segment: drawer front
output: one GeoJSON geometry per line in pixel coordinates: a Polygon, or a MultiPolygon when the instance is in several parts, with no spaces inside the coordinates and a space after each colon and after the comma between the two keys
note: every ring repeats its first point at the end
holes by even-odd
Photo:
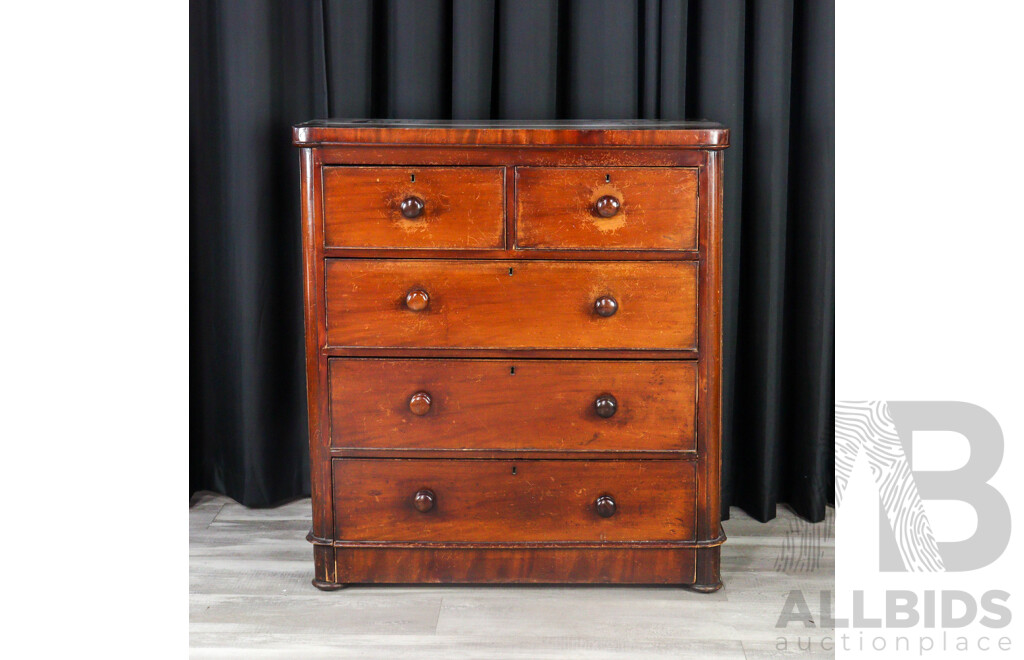
{"type": "Polygon", "coordinates": [[[515,349],[647,349],[690,350],[697,348],[697,265],[693,262],[565,262],[543,261],[366,260],[329,259],[326,268],[326,320],[328,345],[343,347],[474,348],[515,349]]]}
{"type": "Polygon", "coordinates": [[[526,249],[558,248],[573,249],[690,250],[697,250],[697,170],[693,168],[563,168],[524,167],[516,169],[516,247],[526,249]]]}
{"type": "Polygon", "coordinates": [[[334,459],[333,464],[335,538],[344,541],[445,542],[583,542],[692,541],[695,535],[695,464],[687,461],[456,460],[334,459]]]}
{"type": "Polygon", "coordinates": [[[416,248],[461,249],[504,249],[504,167],[367,167],[329,166],[323,168],[324,221],[325,243],[327,247],[412,249],[416,248]]]}
{"type": "Polygon", "coordinates": [[[641,450],[696,450],[695,426],[697,378],[696,363],[673,361],[630,361],[359,359],[338,358],[329,360],[331,440],[334,447],[396,449],[502,449],[570,451],[641,450]]]}

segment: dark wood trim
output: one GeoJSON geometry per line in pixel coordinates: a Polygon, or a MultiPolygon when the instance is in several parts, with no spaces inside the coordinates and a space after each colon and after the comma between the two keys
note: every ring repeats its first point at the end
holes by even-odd
{"type": "Polygon", "coordinates": [[[306,535],[307,542],[316,545],[332,545],[338,548],[399,548],[420,549],[443,548],[462,549],[485,548],[575,548],[635,547],[652,548],[712,548],[720,546],[728,539],[723,530],[717,537],[703,541],[687,541],[669,542],[665,541],[613,542],[562,542],[540,543],[505,543],[499,542],[483,543],[450,542],[442,543],[420,542],[398,542],[348,541],[316,537],[311,532],[306,535]]]}
{"type": "Polygon", "coordinates": [[[699,320],[699,345],[701,352],[698,371],[698,451],[702,468],[698,475],[698,496],[703,504],[698,507],[698,538],[707,538],[720,528],[720,474],[721,452],[720,441],[721,391],[721,296],[722,292],[721,247],[722,233],[721,220],[722,190],[721,152],[709,155],[708,165],[702,169],[700,188],[707,192],[700,197],[701,226],[703,251],[699,291],[699,307],[703,312],[699,320]]]}
{"type": "Polygon", "coordinates": [[[517,168],[514,166],[505,166],[505,189],[505,250],[499,253],[502,255],[513,255],[515,252],[514,247],[516,243],[516,225],[515,212],[517,200],[516,199],[516,189],[515,182],[517,174],[517,168]]]}
{"type": "Polygon", "coordinates": [[[333,539],[320,537],[315,535],[311,529],[309,533],[307,533],[306,537],[306,541],[312,544],[317,545],[332,545],[336,542],[333,539]]]}
{"type": "Polygon", "coordinates": [[[348,584],[325,581],[314,577],[311,582],[313,586],[322,591],[335,591],[346,588],[348,584]]]}
{"type": "Polygon", "coordinates": [[[323,355],[330,357],[420,357],[424,358],[439,357],[529,359],[567,359],[572,358],[686,360],[696,359],[699,355],[698,350],[628,349],[576,349],[572,350],[554,349],[500,349],[466,348],[452,349],[430,348],[356,347],[324,346],[323,355]]]}
{"type": "MultiPolygon", "coordinates": [[[[322,287],[317,284],[322,281],[324,264],[322,253],[322,226],[319,213],[320,205],[320,168],[317,151],[302,148],[300,169],[301,175],[301,208],[303,239],[304,296],[306,303],[304,307],[308,412],[310,448],[311,484],[314,499],[332,496],[329,446],[330,442],[327,423],[326,392],[326,358],[322,353],[326,332],[321,312],[324,308],[322,287]]],[[[334,527],[331,507],[313,507],[313,532],[322,538],[328,536],[334,527]]],[[[333,564],[333,550],[329,559],[324,555],[318,558],[318,576],[322,565],[333,564]]]]}
{"type": "Polygon", "coordinates": [[[515,123],[454,121],[440,122],[389,120],[317,120],[294,126],[293,143],[299,146],[320,146],[342,144],[427,145],[435,148],[447,145],[471,145],[475,147],[502,146],[596,146],[667,147],[691,149],[722,149],[729,145],[729,130],[713,122],[690,121],[634,120],[627,122],[593,122],[574,120],[528,124],[520,121],[515,123]]]}
{"type": "Polygon", "coordinates": [[[696,551],[696,574],[694,583],[688,587],[700,593],[712,593],[721,589],[723,585],[720,574],[721,550],[720,546],[701,548],[696,551]]]}
{"type": "Polygon", "coordinates": [[[698,460],[698,452],[682,450],[605,450],[597,451],[575,450],[488,449],[438,449],[398,448],[378,449],[355,447],[334,447],[329,450],[332,458],[374,458],[427,459],[446,458],[472,460],[477,459],[520,460],[642,460],[669,460],[692,461],[698,460]]]}
{"type": "MultiPolygon", "coordinates": [[[[456,250],[405,248],[398,249],[392,248],[350,248],[324,247],[324,253],[327,258],[406,259],[414,260],[421,259],[511,260],[521,259],[556,261],[562,260],[605,261],[696,261],[700,259],[700,251],[652,250],[610,250],[604,251],[585,249],[565,249],[559,250],[510,248],[502,250],[490,250],[460,249],[456,250]]],[[[507,232],[505,236],[514,236],[514,227],[507,232]]]]}
{"type": "Polygon", "coordinates": [[[495,542],[489,543],[451,542],[438,543],[424,542],[396,542],[354,541],[338,540],[331,543],[335,548],[396,548],[419,549],[435,549],[439,548],[458,549],[505,548],[516,549],[555,548],[612,548],[621,547],[681,549],[690,548],[696,549],[718,547],[727,540],[724,536],[707,541],[682,541],[676,542],[666,541],[594,542],[574,542],[522,543],[511,542],[505,543],[495,542]]]}
{"type": "Polygon", "coordinates": [[[509,583],[532,584],[577,584],[581,583],[686,585],[694,583],[696,576],[696,555],[703,550],[692,548],[593,547],[573,548],[482,548],[474,549],[430,548],[349,548],[334,548],[337,555],[337,573],[342,575],[345,583],[373,583],[394,584],[417,583],[509,583]]]}
{"type": "Polygon", "coordinates": [[[324,165],[367,166],[380,165],[437,166],[481,166],[507,164],[527,166],[590,167],[599,166],[634,167],[696,167],[706,158],[706,152],[668,147],[643,149],[624,147],[591,147],[569,148],[545,147],[441,147],[422,145],[390,146],[348,144],[326,146],[319,149],[324,165]]]}

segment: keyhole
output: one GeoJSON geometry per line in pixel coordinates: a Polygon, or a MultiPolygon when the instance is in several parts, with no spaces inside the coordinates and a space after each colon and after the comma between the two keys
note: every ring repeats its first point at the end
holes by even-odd
{"type": "Polygon", "coordinates": [[[411,182],[415,182],[415,175],[416,174],[412,173],[410,178],[411,182]]]}
{"type": "Polygon", "coordinates": [[[513,269],[511,266],[508,271],[509,276],[513,276],[513,269]]]}
{"type": "Polygon", "coordinates": [[[510,368],[510,375],[515,375],[515,367],[513,366],[511,367],[510,368]]]}
{"type": "Polygon", "coordinates": [[[610,183],[610,174],[606,174],[606,183],[610,183]]]}
{"type": "Polygon", "coordinates": [[[512,474],[515,475],[517,474],[517,470],[516,466],[513,466],[512,469],[512,474]]]}

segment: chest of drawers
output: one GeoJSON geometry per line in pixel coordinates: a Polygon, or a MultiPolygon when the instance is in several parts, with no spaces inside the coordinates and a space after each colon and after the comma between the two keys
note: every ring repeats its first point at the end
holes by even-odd
{"type": "Polygon", "coordinates": [[[722,150],[728,145],[728,130],[708,122],[434,122],[350,120],[310,122],[294,127],[293,141],[301,150],[302,219],[309,431],[313,512],[314,586],[330,590],[354,583],[588,583],[681,584],[706,592],[720,588],[720,422],[722,150]]]}

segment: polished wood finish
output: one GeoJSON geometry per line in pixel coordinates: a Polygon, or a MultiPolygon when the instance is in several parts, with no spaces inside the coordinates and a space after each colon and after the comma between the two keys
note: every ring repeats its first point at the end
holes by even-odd
{"type": "Polygon", "coordinates": [[[504,167],[459,168],[437,167],[355,167],[333,166],[323,168],[325,245],[338,248],[418,248],[479,249],[504,247],[504,214],[505,210],[504,167]]]}
{"type": "Polygon", "coordinates": [[[667,549],[663,548],[624,547],[498,548],[425,547],[417,548],[386,546],[369,548],[352,546],[337,549],[337,572],[351,583],[474,583],[478,582],[560,584],[589,583],[620,584],[690,584],[694,582],[696,550],[688,547],[667,549]]]}
{"type": "Polygon", "coordinates": [[[425,207],[425,204],[422,199],[416,196],[409,196],[402,201],[400,205],[400,211],[403,217],[410,219],[418,218],[422,214],[425,207]]]}
{"type": "Polygon", "coordinates": [[[429,393],[421,391],[413,394],[409,401],[409,409],[414,415],[419,416],[425,415],[430,411],[432,403],[432,399],[429,393]]]}
{"type": "Polygon", "coordinates": [[[335,537],[338,541],[487,543],[499,539],[505,543],[695,541],[695,463],[679,461],[449,460],[335,459],[332,464],[335,487],[335,537]],[[413,502],[425,491],[430,493],[430,504],[426,509],[413,502]],[[616,498],[608,514],[609,504],[600,498],[616,498]]]}
{"type": "Polygon", "coordinates": [[[413,145],[530,146],[665,147],[708,150],[727,148],[729,139],[729,131],[717,123],[704,121],[593,120],[486,120],[478,121],[456,120],[357,119],[353,120],[314,120],[297,125],[293,132],[293,142],[299,146],[358,145],[413,145]]]}
{"type": "Polygon", "coordinates": [[[429,304],[430,298],[429,294],[427,292],[420,289],[414,289],[406,294],[405,299],[406,307],[410,310],[416,312],[425,310],[429,304]]]}
{"type": "Polygon", "coordinates": [[[386,449],[485,449],[575,451],[661,450],[696,451],[697,365],[691,361],[669,361],[350,359],[335,358],[329,361],[331,441],[332,447],[386,449]]]}
{"type": "Polygon", "coordinates": [[[435,493],[429,489],[423,489],[418,491],[417,491],[413,497],[413,505],[415,509],[422,513],[426,513],[433,509],[437,500],[435,493]]]}
{"type": "Polygon", "coordinates": [[[595,401],[594,406],[596,414],[600,417],[606,419],[615,415],[618,409],[618,400],[614,395],[608,394],[601,394],[595,401]]]}
{"type": "Polygon", "coordinates": [[[603,218],[611,218],[617,214],[621,206],[619,201],[614,195],[604,195],[597,200],[594,204],[594,209],[597,215],[603,218]]]}
{"type": "Polygon", "coordinates": [[[618,309],[618,303],[612,296],[602,296],[594,302],[594,312],[599,316],[607,318],[614,315],[618,309]]]}
{"type": "Polygon", "coordinates": [[[697,249],[697,168],[580,168],[518,167],[516,171],[516,246],[521,249],[558,248],[581,249],[691,250],[697,249]]]}
{"type": "Polygon", "coordinates": [[[600,262],[408,260],[357,260],[329,259],[326,266],[327,341],[330,346],[373,347],[541,349],[696,349],[698,265],[687,262],[600,262]],[[408,290],[425,291],[430,303],[419,309],[408,306],[408,290]]]}
{"type": "Polygon", "coordinates": [[[353,120],[308,122],[293,130],[302,154],[303,252],[311,467],[314,510],[311,539],[317,587],[369,582],[607,582],[691,585],[702,592],[720,588],[721,241],[722,151],[728,144],[728,130],[709,122],[430,122],[353,120]]]}
{"type": "Polygon", "coordinates": [[[617,510],[617,506],[613,497],[609,495],[600,495],[595,502],[595,508],[598,514],[599,515],[604,518],[608,518],[614,515],[617,510]]]}
{"type": "MultiPolygon", "coordinates": [[[[708,152],[708,166],[701,171],[701,189],[707,191],[700,228],[703,257],[701,264],[701,280],[703,284],[699,305],[703,311],[700,321],[701,358],[698,363],[698,378],[702,401],[697,422],[699,438],[698,449],[699,459],[704,467],[703,476],[698,485],[698,538],[709,538],[721,533],[721,393],[722,327],[722,162],[722,152],[708,152]]],[[[705,592],[717,591],[722,585],[720,578],[720,553],[718,549],[702,549],[697,555],[697,576],[693,588],[705,592]]]]}

